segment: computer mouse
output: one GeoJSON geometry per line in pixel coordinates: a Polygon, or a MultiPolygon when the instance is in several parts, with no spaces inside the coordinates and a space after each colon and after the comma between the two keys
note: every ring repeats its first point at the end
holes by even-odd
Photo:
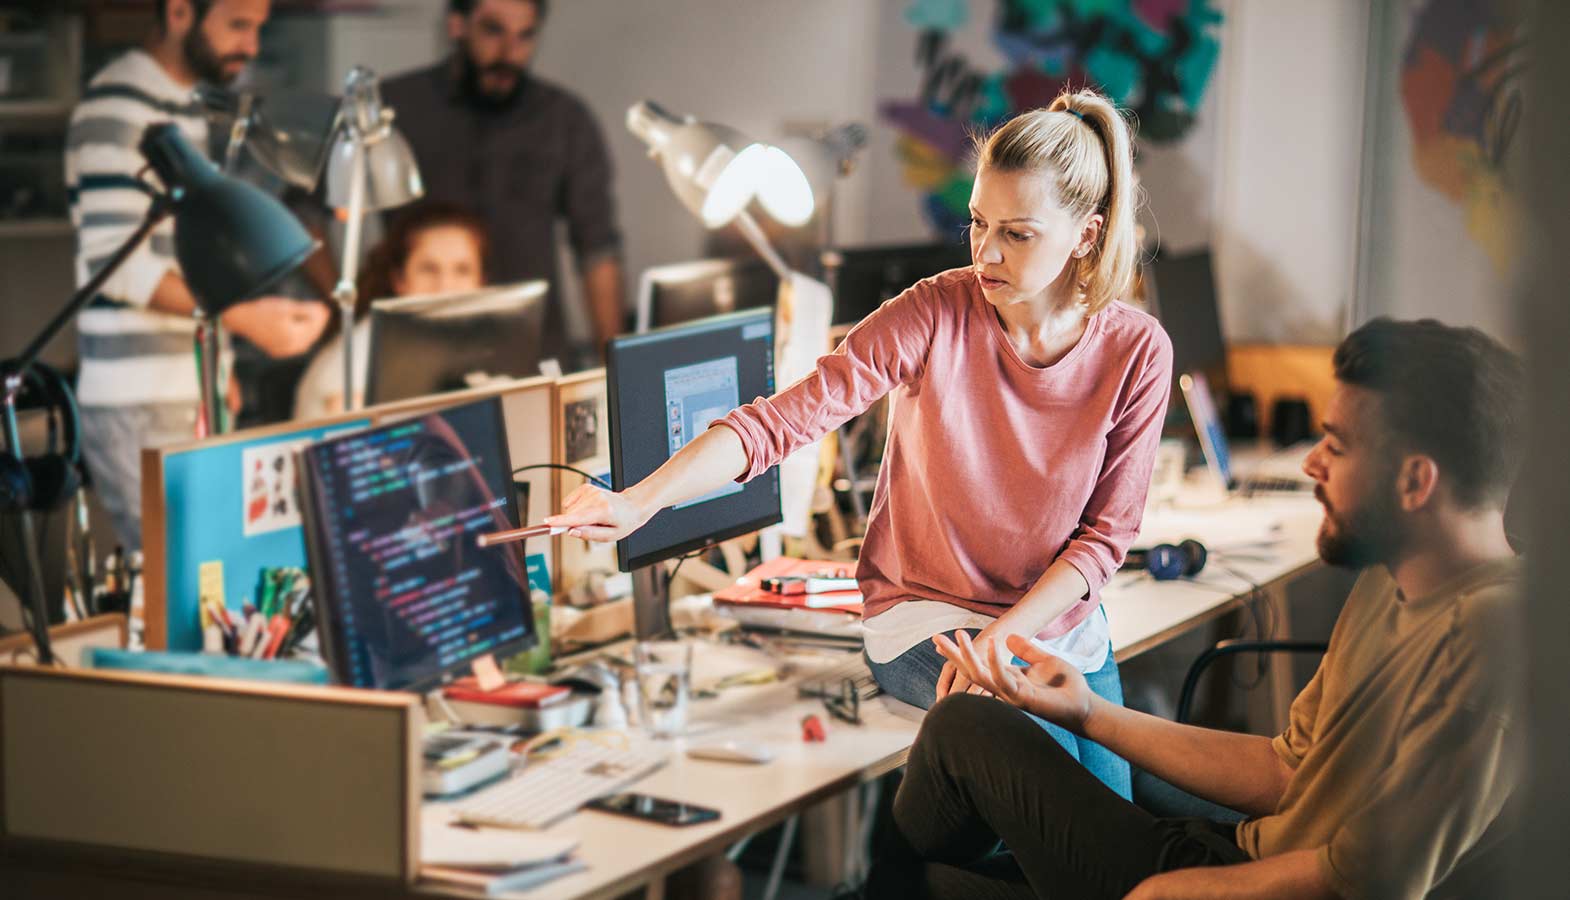
{"type": "Polygon", "coordinates": [[[769,745],[764,743],[736,740],[724,740],[696,744],[689,747],[686,752],[689,757],[719,761],[755,764],[763,764],[774,760],[775,750],[769,745]]]}

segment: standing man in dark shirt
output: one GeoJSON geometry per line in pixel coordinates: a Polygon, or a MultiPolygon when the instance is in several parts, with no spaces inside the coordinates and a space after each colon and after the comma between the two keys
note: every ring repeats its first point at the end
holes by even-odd
{"type": "Polygon", "coordinates": [[[502,283],[547,278],[551,286],[545,329],[547,355],[569,356],[554,238],[555,220],[565,218],[598,346],[621,331],[624,313],[620,241],[611,189],[612,167],[602,134],[585,103],[565,90],[527,71],[547,12],[547,0],[449,0],[448,30],[455,43],[453,55],[437,65],[387,80],[382,86],[382,98],[396,113],[397,126],[414,148],[428,197],[469,208],[487,223],[495,243],[493,280],[502,283]]]}

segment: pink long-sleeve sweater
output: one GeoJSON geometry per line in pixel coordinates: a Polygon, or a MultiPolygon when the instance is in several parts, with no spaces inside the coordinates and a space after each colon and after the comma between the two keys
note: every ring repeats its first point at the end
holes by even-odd
{"type": "Polygon", "coordinates": [[[1085,619],[1099,603],[1099,591],[1119,565],[1140,524],[1171,385],[1172,349],[1156,319],[1116,302],[1092,316],[1078,345],[1049,368],[1032,367],[1018,355],[970,269],[955,269],[916,283],[859,324],[834,352],[821,358],[814,372],[770,398],[760,398],[717,420],[739,434],[750,462],[740,481],[752,479],[893,391],[889,434],[857,571],[869,618],[905,600],[936,600],[997,617],[1017,602],[1057,558],[1065,559],[1083,575],[1090,589],[1086,597],[1037,634],[1043,639],[1065,634],[1085,619]]]}

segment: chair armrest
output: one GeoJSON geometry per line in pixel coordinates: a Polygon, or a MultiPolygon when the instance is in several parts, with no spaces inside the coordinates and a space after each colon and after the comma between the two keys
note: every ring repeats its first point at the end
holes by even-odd
{"type": "Polygon", "coordinates": [[[1318,641],[1232,639],[1220,641],[1199,656],[1186,673],[1180,694],[1175,720],[1180,723],[1188,723],[1194,693],[1201,675],[1214,662],[1224,657],[1244,653],[1256,652],[1265,653],[1311,653],[1321,655],[1329,648],[1327,643],[1318,641]]]}

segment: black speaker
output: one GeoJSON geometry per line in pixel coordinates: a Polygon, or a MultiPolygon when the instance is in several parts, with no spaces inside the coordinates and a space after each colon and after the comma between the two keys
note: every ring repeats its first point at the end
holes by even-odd
{"type": "Polygon", "coordinates": [[[1306,400],[1299,398],[1283,398],[1277,400],[1273,406],[1271,418],[1271,436],[1277,446],[1286,447],[1310,439],[1314,432],[1309,405],[1306,400]]]}

